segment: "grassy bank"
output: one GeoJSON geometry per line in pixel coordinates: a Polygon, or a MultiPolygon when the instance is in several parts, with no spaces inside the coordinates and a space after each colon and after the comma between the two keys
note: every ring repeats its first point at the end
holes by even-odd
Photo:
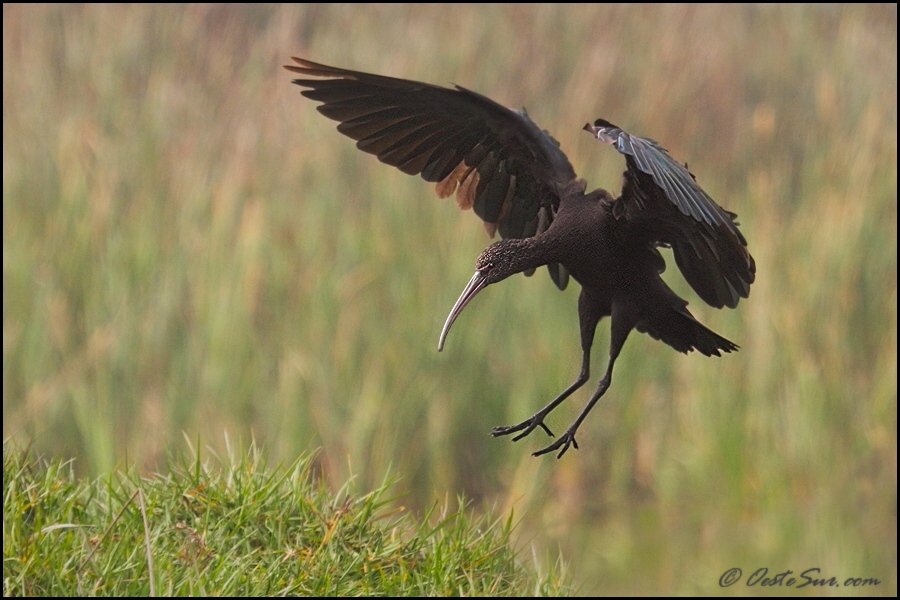
{"type": "Polygon", "coordinates": [[[349,485],[332,495],[313,473],[307,457],[282,468],[269,469],[259,452],[229,459],[171,456],[164,475],[140,475],[133,469],[111,473],[97,480],[76,479],[70,462],[32,460],[20,450],[4,446],[4,596],[129,596],[166,595],[261,596],[284,595],[323,596],[493,596],[558,595],[564,591],[558,574],[537,575],[531,555],[517,557],[510,544],[511,522],[472,517],[469,512],[436,505],[420,519],[399,508],[388,483],[360,496],[349,493],[349,485]]]}

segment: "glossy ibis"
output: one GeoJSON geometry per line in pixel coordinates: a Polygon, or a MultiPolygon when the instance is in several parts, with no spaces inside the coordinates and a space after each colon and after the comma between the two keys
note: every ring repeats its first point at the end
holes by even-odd
{"type": "Polygon", "coordinates": [[[459,86],[452,88],[331,67],[295,57],[287,70],[305,76],[292,82],[304,88],[302,95],[321,103],[317,111],[339,123],[338,131],[355,140],[359,149],[408,174],[436,183],[436,194],[444,199],[455,193],[459,208],[475,210],[491,237],[498,231],[503,239],[487,247],[477,259],[475,273],[450,312],[440,336],[438,350],[442,349],[449,328],[477,292],[520,271],[529,275],[545,264],[555,284],[563,290],[570,275],[582,286],[578,306],[583,357],[578,378],[544,408],[518,425],[493,428],[493,436],[515,434],[518,441],[539,427],[553,437],[544,420],[549,413],[589,379],[591,349],[598,321],[611,316],[611,339],[607,369],[583,411],[563,435],[534,456],[559,450],[558,458],[576,444],[575,435],[584,419],[610,386],[614,362],[633,328],[686,353],[694,349],[707,356],[738,350],[738,346],[699,323],[687,309],[687,302],[674,293],[659,276],[666,266],[658,247],[671,247],[675,261],[688,283],[703,300],[714,307],[735,307],[740,298],[747,298],[756,268],[733,214],[722,209],[705,193],[688,170],[653,140],[633,136],[601,118],[583,127],[600,141],[612,145],[627,158],[621,195],[616,198],[600,188],[585,194],[586,182],[578,177],[556,141],[521,111],[510,110],[482,95],[459,86]]]}

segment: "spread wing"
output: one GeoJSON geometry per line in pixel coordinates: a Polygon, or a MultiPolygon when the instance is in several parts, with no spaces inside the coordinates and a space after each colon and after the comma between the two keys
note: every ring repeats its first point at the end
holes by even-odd
{"type": "Polygon", "coordinates": [[[606,121],[600,120],[585,127],[601,140],[612,144],[626,157],[627,169],[621,196],[617,199],[614,214],[627,218],[641,234],[649,237],[648,241],[671,245],[677,265],[690,285],[704,301],[715,307],[735,307],[740,298],[746,298],[755,277],[755,263],[748,251],[746,240],[739,230],[736,215],[721,208],[697,183],[687,167],[673,159],[665,149],[653,140],[631,135],[606,121]]]}
{"type": "MultiPolygon", "coordinates": [[[[404,172],[435,183],[437,195],[444,199],[455,192],[459,208],[473,210],[483,221],[490,236],[497,231],[505,238],[529,238],[549,228],[559,205],[561,188],[575,179],[574,170],[554,139],[538,127],[524,112],[510,110],[479,94],[458,86],[453,89],[412,81],[336,68],[293,57],[297,65],[285,65],[288,70],[308,77],[292,81],[305,88],[302,95],[322,103],[317,109],[325,116],[339,122],[338,131],[355,140],[359,149],[404,172]]],[[[555,282],[562,290],[569,276],[560,265],[547,265],[555,282]]]]}

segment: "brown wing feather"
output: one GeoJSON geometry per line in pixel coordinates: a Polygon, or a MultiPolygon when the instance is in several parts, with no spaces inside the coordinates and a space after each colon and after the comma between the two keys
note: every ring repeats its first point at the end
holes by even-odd
{"type": "MultiPolygon", "coordinates": [[[[471,208],[484,222],[490,236],[499,231],[502,237],[528,238],[548,227],[559,204],[559,189],[575,178],[574,171],[555,141],[532,122],[526,114],[508,109],[481,95],[459,86],[451,89],[424,83],[336,68],[293,57],[297,64],[284,66],[289,71],[317,79],[295,79],[294,83],[305,88],[302,95],[322,103],[317,109],[328,118],[339,121],[338,131],[356,141],[359,149],[404,172],[434,182],[437,195],[444,199],[455,192],[460,209],[471,208]]],[[[564,288],[567,277],[551,270],[554,281],[564,288]]]]}

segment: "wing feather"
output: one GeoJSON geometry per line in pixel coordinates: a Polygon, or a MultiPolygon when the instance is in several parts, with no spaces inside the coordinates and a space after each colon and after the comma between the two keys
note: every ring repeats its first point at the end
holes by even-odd
{"type": "MultiPolygon", "coordinates": [[[[304,89],[302,95],[322,103],[316,109],[325,116],[339,122],[338,131],[356,141],[358,148],[407,173],[436,183],[437,195],[447,197],[455,191],[460,208],[471,208],[485,223],[489,234],[498,229],[502,237],[530,237],[549,226],[560,200],[559,190],[575,178],[574,169],[551,136],[535,125],[525,113],[508,109],[482,95],[459,86],[452,89],[419,82],[336,68],[294,57],[295,65],[286,65],[286,69],[304,76],[293,81],[304,89]]],[[[565,278],[558,271],[552,274],[557,285],[564,288],[565,278]]]]}
{"type": "Polygon", "coordinates": [[[653,140],[631,135],[606,122],[598,120],[594,127],[604,127],[609,140],[626,158],[627,167],[622,194],[616,201],[615,215],[626,219],[637,226],[632,229],[653,245],[671,245],[678,267],[690,285],[705,302],[716,307],[735,307],[740,299],[748,297],[750,285],[755,279],[755,262],[747,249],[747,243],[737,226],[736,215],[721,208],[699,185],[686,167],[672,158],[666,149],[653,140]]]}

